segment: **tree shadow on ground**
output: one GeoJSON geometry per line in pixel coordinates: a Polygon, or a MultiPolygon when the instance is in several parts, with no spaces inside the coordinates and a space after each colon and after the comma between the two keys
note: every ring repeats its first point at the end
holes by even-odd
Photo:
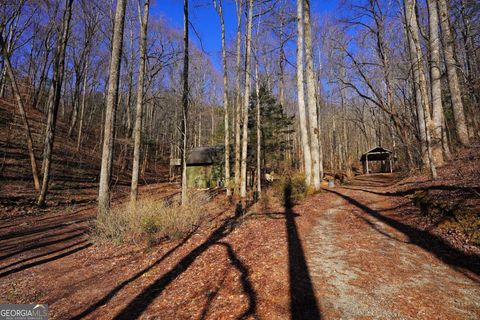
{"type": "Polygon", "coordinates": [[[352,185],[360,187],[386,187],[391,186],[395,184],[397,180],[395,175],[389,174],[371,174],[365,175],[356,176],[353,180],[349,181],[349,185],[352,185]]]}
{"type": "Polygon", "coordinates": [[[93,218],[83,213],[84,209],[83,208],[71,214],[67,214],[44,217],[33,217],[29,219],[16,219],[8,226],[12,230],[0,235],[0,263],[0,278],[60,259],[78,252],[91,246],[86,235],[89,228],[87,222],[93,218]]]}
{"type": "Polygon", "coordinates": [[[383,222],[401,232],[409,238],[409,242],[431,253],[444,262],[473,280],[479,282],[480,270],[480,257],[477,255],[464,253],[453,247],[443,239],[426,231],[421,230],[398,221],[392,218],[382,215],[377,211],[361,203],[355,199],[344,194],[330,189],[325,190],[339,196],[360,209],[374,218],[383,222]]]}
{"type": "Polygon", "coordinates": [[[159,264],[172,254],[179,248],[185,244],[191,237],[195,233],[192,232],[179,243],[169,250],[161,257],[154,262],[154,263],[138,272],[130,278],[125,280],[118,285],[112,290],[102,298],[79,314],[70,319],[81,319],[87,316],[103,305],[110,301],[114,296],[129,284],[136,280],[146,273],[159,264]]]}
{"type": "MultiPolygon", "coordinates": [[[[139,318],[155,299],[161,295],[165,289],[169,285],[189,268],[198,257],[214,245],[220,245],[226,248],[230,264],[239,271],[242,288],[248,299],[248,307],[237,319],[257,318],[257,296],[250,278],[248,266],[242,262],[228,242],[222,240],[230,234],[240,222],[245,212],[238,204],[234,216],[226,220],[216,229],[210,235],[206,240],[192,250],[179,261],[168,271],[135,296],[113,319],[134,319],[139,318]]],[[[289,185],[285,191],[285,213],[280,214],[285,216],[288,238],[290,298],[291,319],[321,319],[320,309],[315,296],[312,281],[308,269],[305,256],[295,221],[296,214],[292,209],[293,205],[291,199],[291,188],[289,185]]],[[[137,273],[132,277],[124,281],[101,299],[71,319],[80,319],[89,315],[103,305],[109,302],[114,296],[128,285],[156,266],[187,241],[188,237],[173,248],[153,264],[137,273]]],[[[205,317],[220,289],[218,286],[208,295],[206,303],[200,316],[205,317]]],[[[219,287],[223,284],[224,279],[220,281],[219,287]]]]}
{"type": "Polygon", "coordinates": [[[286,183],[284,191],[285,221],[286,224],[288,247],[289,279],[290,291],[290,303],[291,319],[321,319],[321,312],[316,298],[303,247],[300,239],[298,229],[294,218],[298,216],[293,210],[294,204],[292,200],[292,187],[290,183],[286,183]]]}
{"type": "Polygon", "coordinates": [[[74,217],[67,215],[55,220],[49,221],[47,224],[32,228],[25,229],[18,231],[12,231],[0,236],[0,242],[3,241],[15,238],[20,238],[26,236],[30,236],[34,234],[49,232],[56,229],[60,229],[64,228],[69,225],[80,224],[91,221],[94,217],[74,217]]]}
{"type": "MultiPolygon", "coordinates": [[[[0,271],[8,269],[15,266],[20,265],[24,263],[50,255],[58,253],[68,249],[74,248],[76,246],[80,244],[84,244],[88,242],[88,240],[82,240],[54,250],[53,250],[45,252],[19,260],[18,260],[7,265],[1,266],[0,267],[0,271]]],[[[0,273],[0,278],[2,277],[2,273],[0,273]]],[[[21,266],[22,268],[25,266],[21,266]]]]}
{"type": "MultiPolygon", "coordinates": [[[[40,241],[37,239],[31,242],[26,245],[21,249],[14,251],[4,255],[0,256],[0,261],[4,260],[11,257],[36,249],[38,249],[52,245],[64,243],[74,239],[81,238],[86,234],[86,230],[78,229],[76,230],[72,230],[73,234],[63,237],[59,239],[55,239],[50,241],[40,241]]],[[[64,234],[56,234],[56,236],[61,236],[64,234]]],[[[71,232],[66,232],[65,235],[69,234],[71,232]]]]}
{"type": "MultiPolygon", "coordinates": [[[[4,272],[0,273],[0,279],[11,274],[19,272],[36,266],[57,260],[73,254],[92,246],[91,242],[85,244],[68,251],[63,252],[57,255],[32,262],[22,265],[4,272]]],[[[28,261],[44,256],[53,254],[59,252],[86,242],[87,241],[82,241],[69,246],[65,247],[61,249],[50,252],[30,258],[28,261]]],[[[23,259],[21,262],[25,262],[23,259]]],[[[13,265],[7,266],[9,267],[13,265]]]]}
{"type": "Polygon", "coordinates": [[[249,274],[250,274],[248,267],[237,257],[233,248],[229,243],[225,242],[217,242],[226,248],[231,265],[239,271],[241,275],[240,279],[241,281],[243,291],[247,294],[248,298],[248,308],[236,319],[246,319],[251,316],[257,318],[256,314],[257,300],[257,295],[255,291],[251,282],[249,274]]]}
{"type": "Polygon", "coordinates": [[[202,312],[199,318],[199,320],[205,320],[207,316],[213,302],[215,300],[219,293],[226,279],[226,270],[224,270],[224,274],[220,281],[218,283],[213,290],[209,290],[207,293],[207,300],[202,310],[202,312]]]}
{"type": "Polygon", "coordinates": [[[358,188],[350,186],[344,186],[344,188],[352,190],[365,192],[377,195],[385,196],[400,197],[411,195],[417,192],[422,191],[438,190],[445,191],[458,191],[473,195],[474,196],[478,196],[480,193],[480,188],[476,187],[466,187],[451,185],[435,185],[433,186],[412,188],[404,190],[392,192],[379,192],[371,190],[364,188],[358,188]]]}
{"type": "MultiPolygon", "coordinates": [[[[219,242],[234,230],[243,214],[244,210],[241,206],[237,205],[234,216],[226,220],[216,229],[211,234],[207,239],[198,246],[192,250],[172,267],[172,268],[151,284],[145,288],[113,318],[116,319],[134,319],[139,318],[148,307],[157,297],[161,295],[165,288],[187,270],[197,258],[215,244],[219,244],[226,247],[230,262],[235,267],[240,271],[243,290],[248,295],[249,305],[247,309],[238,319],[245,319],[251,316],[256,317],[256,294],[250,281],[248,269],[239,259],[234,252],[232,247],[225,242],[219,242]]],[[[190,235],[147,268],[142,270],[116,287],[96,303],[92,305],[84,311],[70,319],[80,319],[88,315],[112,299],[116,294],[130,283],[134,281],[150,270],[174,252],[174,251],[187,242],[190,235]]]]}

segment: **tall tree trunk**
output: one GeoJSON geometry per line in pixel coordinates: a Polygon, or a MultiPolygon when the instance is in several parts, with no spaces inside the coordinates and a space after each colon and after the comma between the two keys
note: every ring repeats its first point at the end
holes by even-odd
{"type": "Polygon", "coordinates": [[[307,185],[311,186],[312,168],[311,155],[307,125],[305,103],[304,83],[303,74],[304,73],[303,66],[303,28],[303,0],[297,0],[297,72],[297,87],[298,97],[299,119],[303,156],[304,162],[305,180],[307,185]]]}
{"type": "Polygon", "coordinates": [[[33,109],[37,109],[38,105],[38,103],[43,93],[44,85],[48,69],[51,62],[49,62],[50,50],[47,45],[45,45],[46,49],[44,55],[44,59],[40,75],[40,79],[38,85],[35,89],[32,100],[32,107],[33,109]]]}
{"type": "Polygon", "coordinates": [[[432,152],[433,160],[436,166],[442,166],[444,163],[442,145],[443,114],[443,108],[441,90],[440,54],[440,44],[437,6],[435,0],[427,0],[429,16],[429,36],[430,58],[431,91],[432,103],[432,115],[434,127],[432,133],[432,152]]]}
{"type": "Polygon", "coordinates": [[[110,187],[112,171],[114,136],[114,126],[117,106],[118,104],[118,97],[122,52],[125,14],[126,0],[118,0],[116,8],[112,44],[112,48],[106,104],[103,139],[102,156],[99,189],[98,206],[99,214],[106,214],[110,207],[110,187]]]}
{"type": "Polygon", "coordinates": [[[235,113],[235,151],[234,174],[234,194],[238,196],[240,192],[241,178],[240,166],[241,156],[241,118],[242,114],[241,97],[241,32],[242,16],[243,0],[236,0],[237,20],[236,48],[236,90],[235,113]]]}
{"type": "MultiPolygon", "coordinates": [[[[412,84],[412,92],[414,92],[417,122],[419,134],[420,150],[421,162],[423,166],[427,166],[428,162],[427,144],[426,131],[425,121],[420,89],[417,79],[419,78],[418,69],[414,67],[414,57],[412,53],[414,50],[410,49],[415,46],[410,42],[409,46],[410,50],[410,56],[412,67],[412,76],[414,80],[412,84]]],[[[407,35],[409,38],[410,40],[410,35],[407,35]]]]}
{"type": "Polygon", "coordinates": [[[256,104],[256,125],[257,147],[257,166],[256,170],[257,190],[258,196],[260,199],[262,188],[261,184],[262,180],[262,172],[261,168],[262,158],[262,147],[261,142],[262,144],[261,135],[261,108],[260,93],[259,84],[258,65],[258,61],[256,64],[255,74],[256,104]]]}
{"type": "Polygon", "coordinates": [[[229,125],[228,90],[228,78],[227,67],[226,44],[225,28],[223,12],[222,0],[218,0],[218,3],[214,0],[214,5],[218,13],[220,19],[221,29],[222,53],[223,79],[223,96],[224,118],[224,133],[225,155],[225,180],[226,194],[230,197],[232,193],[230,179],[230,143],[229,145],[230,137],[229,125]]]}
{"type": "Polygon", "coordinates": [[[126,100],[125,107],[127,118],[127,139],[131,138],[133,134],[132,129],[132,114],[130,106],[131,105],[131,101],[133,81],[133,65],[134,58],[133,35],[133,26],[132,26],[130,34],[130,54],[129,58],[128,81],[127,96],[126,100]]]}
{"type": "Polygon", "coordinates": [[[73,108],[72,113],[70,119],[70,123],[67,135],[68,135],[69,138],[72,137],[73,132],[75,125],[76,125],[78,116],[80,100],[80,85],[83,81],[82,80],[82,76],[81,72],[77,72],[77,74],[74,87],[73,102],[73,108]]]}
{"type": "Polygon", "coordinates": [[[245,89],[243,111],[242,145],[241,166],[241,187],[240,194],[241,198],[245,199],[247,195],[247,158],[248,136],[248,113],[250,97],[251,77],[251,47],[252,31],[253,9],[253,0],[249,0],[248,17],[245,44],[246,51],[245,56],[245,89]]]}
{"type": "Polygon", "coordinates": [[[310,18],[310,0],[303,0],[304,12],[303,11],[304,23],[305,52],[307,92],[308,102],[309,123],[311,147],[312,171],[312,179],[315,190],[320,190],[320,184],[321,180],[320,171],[319,137],[319,126],[317,114],[317,104],[315,92],[315,78],[313,62],[312,42],[310,18]]]}
{"type": "Polygon", "coordinates": [[[446,0],[438,0],[438,5],[441,23],[441,27],[443,42],[444,56],[447,69],[448,81],[452,102],[453,112],[455,122],[456,133],[460,143],[465,146],[469,146],[469,138],[461,95],[459,82],[456,67],[456,63],[454,55],[453,38],[450,29],[448,6],[446,0]]]}
{"type": "Polygon", "coordinates": [[[6,45],[1,34],[0,36],[0,42],[1,50],[4,62],[7,75],[10,79],[14,95],[17,103],[24,127],[26,139],[27,139],[27,147],[31,164],[32,174],[34,182],[34,187],[37,192],[40,188],[38,175],[38,171],[35,158],[31,133],[23,102],[10,61],[9,56],[6,45]]]}
{"type": "MultiPolygon", "coordinates": [[[[5,59],[9,59],[12,52],[14,30],[16,30],[20,14],[20,11],[17,11],[10,26],[6,40],[2,39],[2,50],[4,47],[5,51],[3,53],[5,59]]],[[[7,66],[4,60],[0,80],[0,98],[3,98],[5,94],[7,71],[8,73],[7,66]]],[[[18,89],[18,82],[17,87],[18,89]]]]}
{"type": "Polygon", "coordinates": [[[480,120],[478,112],[478,107],[480,104],[480,90],[477,89],[480,79],[479,59],[475,47],[476,41],[475,41],[477,32],[471,21],[471,7],[474,3],[467,0],[461,0],[460,3],[461,22],[462,28],[461,32],[463,40],[462,42],[465,50],[466,76],[466,81],[465,86],[468,92],[468,109],[466,106],[465,111],[469,129],[469,137],[472,138],[476,136],[480,138],[480,120]]]}
{"type": "Polygon", "coordinates": [[[284,18],[284,14],[285,2],[282,2],[282,8],[280,14],[279,40],[279,100],[282,107],[285,111],[285,95],[284,90],[285,92],[284,67],[285,58],[284,43],[284,27],[285,23],[284,18]]]}
{"type": "MultiPolygon", "coordinates": [[[[144,89],[144,81],[146,66],[146,59],[147,31],[149,11],[149,0],[145,0],[144,5],[143,19],[139,18],[141,27],[140,57],[140,61],[138,83],[137,92],[136,111],[136,115],[134,133],[134,147],[133,162],[131,186],[131,190],[130,201],[134,206],[136,203],[138,191],[138,181],[140,157],[142,125],[142,120],[144,89]]],[[[139,17],[142,14],[139,11],[139,17]]]]}
{"type": "Polygon", "coordinates": [[[421,101],[425,124],[426,141],[427,153],[430,171],[433,179],[437,177],[436,169],[433,160],[431,145],[431,138],[430,140],[433,125],[431,119],[429,108],[429,101],[428,97],[427,86],[421,49],[419,35],[419,29],[416,14],[416,0],[405,0],[405,7],[406,19],[408,31],[408,35],[411,43],[410,48],[413,59],[413,67],[416,71],[417,79],[415,79],[418,85],[420,96],[418,99],[421,101]]]}
{"type": "Polygon", "coordinates": [[[84,118],[85,110],[86,88],[88,72],[88,59],[85,66],[85,72],[83,82],[82,99],[82,103],[80,113],[79,126],[79,130],[77,136],[77,146],[76,144],[77,152],[78,150],[79,152],[81,143],[83,127],[84,118]]]}
{"type": "Polygon", "coordinates": [[[188,9],[188,0],[184,0],[184,55],[183,78],[182,110],[182,137],[183,141],[182,146],[182,176],[181,195],[181,199],[182,205],[186,204],[187,200],[187,168],[186,164],[188,151],[187,149],[188,127],[188,105],[189,85],[188,81],[189,69],[189,32],[188,9]]]}
{"type": "Polygon", "coordinates": [[[73,0],[66,0],[62,23],[61,35],[59,35],[55,59],[51,93],[48,100],[48,112],[44,146],[43,161],[42,167],[43,175],[42,184],[39,197],[37,202],[40,207],[45,205],[50,175],[51,162],[52,156],[55,133],[56,121],[61,97],[62,85],[64,75],[65,59],[65,53],[68,40],[69,29],[71,17],[73,0]]]}

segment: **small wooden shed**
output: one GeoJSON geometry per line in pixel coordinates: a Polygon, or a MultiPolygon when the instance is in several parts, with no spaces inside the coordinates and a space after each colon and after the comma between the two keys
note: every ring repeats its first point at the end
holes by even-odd
{"type": "Polygon", "coordinates": [[[360,158],[363,168],[364,173],[367,174],[374,172],[388,172],[393,173],[393,153],[389,150],[380,146],[374,148],[363,154],[360,158]]]}
{"type": "Polygon", "coordinates": [[[190,188],[213,188],[220,184],[223,178],[223,163],[222,159],[224,146],[207,146],[205,147],[197,147],[190,150],[187,159],[187,186],[190,188]]]}

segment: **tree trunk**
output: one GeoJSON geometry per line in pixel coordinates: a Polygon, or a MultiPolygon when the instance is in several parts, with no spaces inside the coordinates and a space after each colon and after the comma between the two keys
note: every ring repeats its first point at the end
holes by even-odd
{"type": "Polygon", "coordinates": [[[283,110],[285,110],[285,95],[284,91],[285,91],[284,68],[285,57],[284,44],[284,38],[283,40],[284,32],[284,27],[285,23],[284,18],[284,10],[285,4],[283,1],[282,5],[282,9],[280,13],[280,18],[279,41],[279,101],[282,106],[283,110]]]}
{"type": "Polygon", "coordinates": [[[6,45],[2,36],[0,34],[0,44],[1,48],[6,71],[10,79],[14,95],[17,103],[24,127],[26,137],[27,141],[27,147],[31,164],[32,174],[34,182],[34,187],[37,192],[40,188],[38,175],[38,171],[35,158],[32,139],[30,129],[26,115],[24,106],[22,98],[13,71],[10,61],[6,45]]]}
{"type": "Polygon", "coordinates": [[[432,153],[434,164],[437,166],[441,166],[444,164],[442,142],[443,114],[443,108],[441,90],[440,54],[440,44],[437,6],[435,0],[427,0],[429,16],[429,36],[430,58],[430,68],[432,111],[433,124],[434,126],[432,133],[432,153]]]}
{"type": "Polygon", "coordinates": [[[257,167],[256,171],[257,179],[257,187],[258,199],[261,195],[262,185],[261,187],[262,173],[261,166],[262,160],[261,131],[261,108],[260,93],[259,86],[258,65],[258,61],[256,64],[255,76],[256,78],[255,84],[256,94],[256,124],[257,146],[257,167]]]}
{"type": "Polygon", "coordinates": [[[320,168],[319,141],[319,126],[317,114],[317,104],[315,92],[315,78],[313,62],[312,42],[310,18],[310,0],[303,0],[304,12],[303,11],[304,23],[305,49],[306,75],[309,119],[310,138],[311,144],[312,174],[313,185],[316,191],[320,190],[320,181],[321,183],[320,168]]]}
{"type": "Polygon", "coordinates": [[[299,121],[304,162],[305,180],[307,185],[311,186],[311,169],[312,169],[310,145],[309,143],[307,125],[305,105],[304,83],[303,76],[303,11],[303,0],[297,0],[297,33],[298,31],[297,40],[297,85],[298,97],[299,121]]]}
{"type": "Polygon", "coordinates": [[[230,138],[229,125],[228,90],[228,79],[227,66],[226,45],[225,28],[223,12],[222,0],[218,0],[218,6],[216,0],[214,0],[214,4],[220,18],[221,30],[222,52],[223,79],[223,96],[224,118],[224,133],[225,155],[225,182],[226,194],[230,197],[232,193],[231,189],[230,180],[230,143],[229,145],[230,138]]]}
{"type": "Polygon", "coordinates": [[[114,29],[113,33],[111,58],[106,105],[103,139],[101,169],[100,176],[99,189],[98,206],[99,214],[106,214],[110,207],[110,187],[112,171],[114,136],[114,125],[118,101],[118,97],[120,74],[124,26],[126,0],[118,0],[116,7],[114,29]]]}
{"type": "Polygon", "coordinates": [[[71,17],[73,0],[66,0],[66,4],[62,22],[61,34],[58,40],[56,56],[55,57],[54,70],[51,90],[48,101],[48,112],[44,146],[43,161],[42,165],[43,175],[41,190],[37,203],[40,207],[45,205],[48,188],[54,139],[57,115],[60,103],[65,62],[65,53],[68,40],[69,29],[71,17]]]}
{"type": "Polygon", "coordinates": [[[127,118],[127,139],[131,138],[133,134],[132,129],[132,117],[130,105],[131,105],[132,88],[133,82],[133,65],[134,58],[133,35],[133,27],[132,25],[130,36],[130,54],[129,58],[128,81],[127,96],[126,100],[125,107],[127,118]]]}
{"type": "Polygon", "coordinates": [[[182,156],[182,173],[181,196],[181,201],[182,205],[185,205],[188,199],[187,194],[187,168],[186,164],[188,151],[187,150],[188,126],[188,105],[189,85],[188,81],[189,59],[189,32],[188,9],[188,0],[184,0],[184,56],[183,77],[182,112],[183,110],[182,121],[182,137],[183,141],[182,156]]]}
{"type": "Polygon", "coordinates": [[[77,121],[79,111],[80,97],[80,87],[82,82],[82,77],[83,69],[82,71],[78,70],[82,68],[77,68],[76,77],[74,86],[73,103],[73,108],[72,113],[70,119],[70,123],[68,131],[68,138],[72,137],[73,131],[77,121]]]}
{"type": "Polygon", "coordinates": [[[419,85],[416,79],[418,79],[418,69],[414,68],[413,64],[414,58],[412,54],[413,50],[411,49],[414,45],[411,43],[409,44],[410,50],[410,55],[412,67],[412,76],[414,80],[412,84],[412,92],[414,92],[416,117],[418,127],[420,147],[421,164],[425,167],[428,163],[427,145],[425,121],[419,85]]]}
{"type": "Polygon", "coordinates": [[[252,31],[253,9],[253,0],[249,0],[248,17],[245,44],[246,51],[245,56],[245,64],[246,68],[245,73],[245,89],[243,111],[243,121],[242,144],[241,167],[241,187],[240,194],[241,198],[245,199],[247,195],[247,158],[248,136],[248,113],[250,96],[251,76],[251,47],[252,31]]]}
{"type": "MultiPolygon", "coordinates": [[[[142,122],[142,115],[144,91],[144,81],[146,66],[147,29],[149,12],[149,0],[145,0],[144,5],[143,19],[140,17],[141,27],[140,59],[137,93],[136,110],[136,115],[134,133],[134,147],[133,162],[131,186],[131,190],[130,201],[134,206],[136,203],[138,191],[138,181],[140,157],[142,122]]],[[[139,18],[141,14],[139,11],[139,18]]]]}
{"type": "Polygon", "coordinates": [[[454,56],[453,40],[450,28],[448,6],[446,0],[438,0],[438,5],[441,23],[441,29],[442,33],[444,54],[446,66],[447,68],[448,82],[451,95],[456,132],[458,139],[462,145],[467,146],[469,145],[469,137],[465,117],[462,99],[461,98],[460,86],[456,69],[456,62],[454,56]]]}
{"type": "Polygon", "coordinates": [[[240,163],[241,159],[241,117],[242,113],[241,98],[241,36],[242,11],[243,1],[241,0],[236,0],[237,12],[237,24],[236,47],[236,91],[235,114],[235,151],[234,174],[234,194],[238,196],[240,190],[241,180],[240,163]]]}
{"type": "Polygon", "coordinates": [[[425,123],[426,145],[428,162],[432,178],[436,179],[437,175],[435,165],[433,161],[430,138],[433,125],[432,124],[429,108],[429,103],[426,80],[420,43],[419,36],[419,29],[416,14],[416,0],[405,0],[405,6],[406,20],[410,44],[411,55],[413,58],[413,66],[416,76],[415,80],[418,85],[420,96],[418,99],[421,103],[425,123]]]}
{"type": "MultiPolygon", "coordinates": [[[[6,39],[2,39],[2,50],[4,47],[5,51],[4,50],[3,54],[5,58],[3,59],[9,59],[12,52],[14,30],[17,29],[18,19],[19,21],[20,10],[15,15],[12,22],[6,39]]],[[[0,83],[0,98],[3,98],[5,94],[6,82],[6,77],[8,70],[5,62],[3,62],[4,65],[1,72],[0,83]]],[[[17,87],[18,89],[18,82],[17,87]]]]}
{"type": "Polygon", "coordinates": [[[82,102],[80,113],[79,125],[79,129],[77,137],[77,146],[76,144],[77,152],[78,150],[79,152],[81,143],[83,127],[84,118],[85,110],[86,88],[88,72],[88,60],[87,60],[85,68],[85,72],[83,81],[82,102]]]}

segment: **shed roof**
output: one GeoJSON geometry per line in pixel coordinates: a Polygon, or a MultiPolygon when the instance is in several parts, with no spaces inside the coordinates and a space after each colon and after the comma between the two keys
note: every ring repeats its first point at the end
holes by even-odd
{"type": "Polygon", "coordinates": [[[361,155],[360,161],[362,162],[366,161],[368,155],[368,160],[371,161],[380,161],[389,159],[389,158],[392,153],[393,152],[389,150],[380,146],[378,146],[374,148],[361,155]]]}
{"type": "Polygon", "coordinates": [[[188,156],[187,161],[187,165],[192,166],[207,165],[211,165],[219,161],[219,156],[222,150],[222,146],[207,146],[205,147],[197,147],[190,150],[188,156]]]}

